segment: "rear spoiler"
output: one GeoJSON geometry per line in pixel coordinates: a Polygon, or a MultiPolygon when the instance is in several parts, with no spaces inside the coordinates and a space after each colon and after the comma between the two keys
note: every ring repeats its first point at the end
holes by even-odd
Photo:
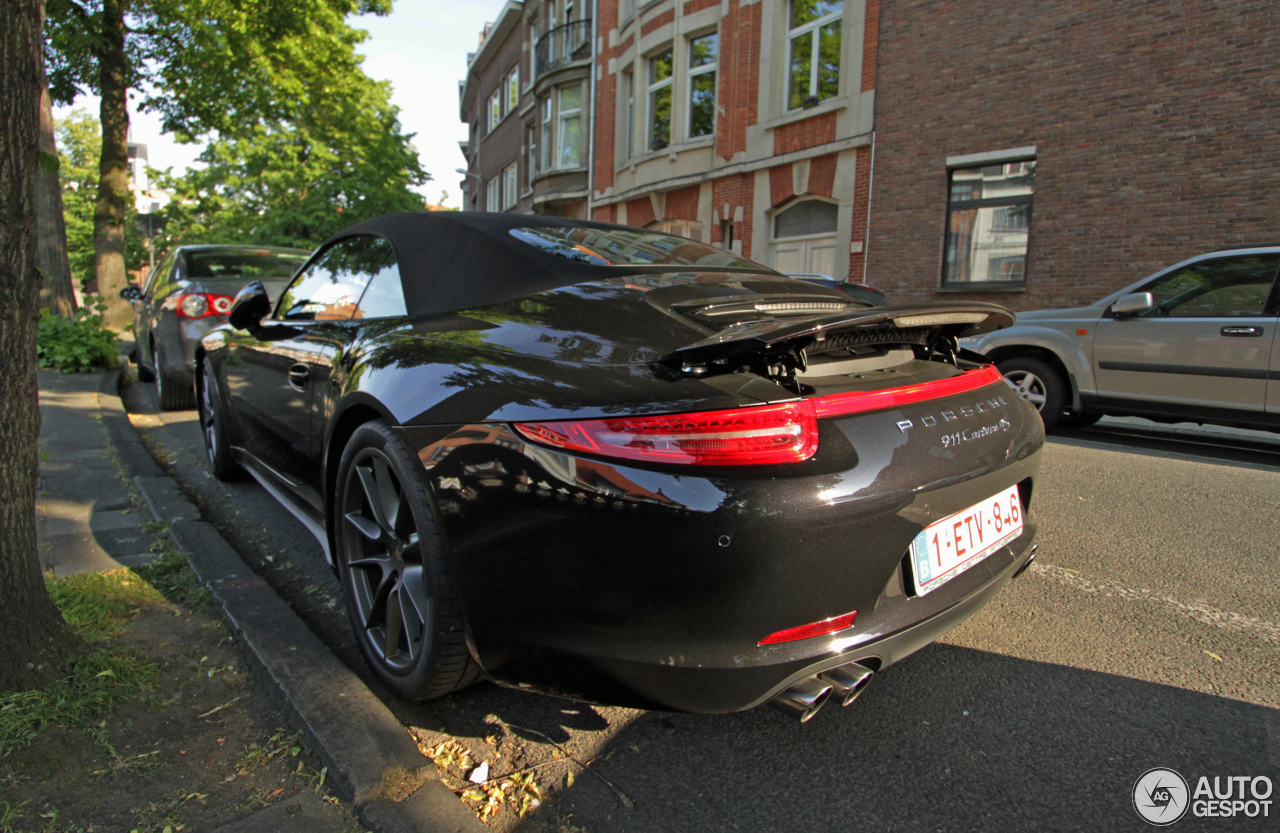
{"type": "Polygon", "coordinates": [[[758,360],[786,354],[818,353],[861,345],[891,344],[933,346],[942,340],[964,338],[1010,327],[1016,318],[1011,311],[998,305],[978,302],[959,304],[942,302],[928,304],[857,309],[798,319],[777,318],[731,325],[703,339],[664,355],[657,363],[669,367],[729,363],[739,360],[758,360]]]}

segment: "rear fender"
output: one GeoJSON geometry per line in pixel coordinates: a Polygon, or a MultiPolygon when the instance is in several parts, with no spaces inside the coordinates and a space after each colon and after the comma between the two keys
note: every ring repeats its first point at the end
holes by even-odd
{"type": "Polygon", "coordinates": [[[1086,336],[1069,335],[1059,330],[1042,326],[1016,324],[1008,329],[986,334],[972,342],[966,342],[963,346],[985,356],[994,363],[1018,356],[1041,355],[1057,366],[1067,375],[1072,391],[1072,409],[1079,411],[1081,394],[1096,393],[1096,385],[1089,352],[1091,346],[1092,326],[1088,327],[1090,331],[1086,336]]]}

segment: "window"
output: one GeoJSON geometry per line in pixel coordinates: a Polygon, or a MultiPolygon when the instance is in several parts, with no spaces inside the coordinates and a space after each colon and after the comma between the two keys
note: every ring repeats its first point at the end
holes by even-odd
{"type": "Polygon", "coordinates": [[[788,61],[789,77],[787,110],[795,110],[813,105],[838,95],[841,55],[843,0],[791,0],[789,22],[789,48],[788,61]]]}
{"type": "Polygon", "coordinates": [[[1152,294],[1154,305],[1140,317],[1258,317],[1264,315],[1280,263],[1280,257],[1273,255],[1219,258],[1200,262],[1161,276],[1141,289],[1152,294]]]}
{"type": "Polygon", "coordinates": [[[503,170],[503,197],[502,204],[504,211],[513,208],[517,202],[517,184],[518,180],[517,163],[513,162],[503,170]]]}
{"type": "Polygon", "coordinates": [[[343,238],[333,245],[314,263],[295,278],[281,296],[278,306],[278,318],[292,321],[313,320],[347,320],[357,313],[357,304],[371,280],[380,270],[391,249],[389,242],[382,238],[366,235],[343,238]]]}
{"type": "Polygon", "coordinates": [[[558,120],[557,167],[564,168],[581,166],[581,144],[582,140],[581,117],[582,91],[581,85],[562,87],[558,91],[558,120]]]}
{"type": "Polygon", "coordinates": [[[496,176],[487,181],[486,187],[486,210],[490,212],[497,212],[501,211],[501,176],[496,176]]]}
{"type": "Polygon", "coordinates": [[[945,287],[972,284],[1004,286],[1020,286],[1026,283],[1026,262],[1035,174],[1035,160],[1026,160],[955,169],[950,170],[950,189],[942,283],[945,287]]]}
{"type": "Polygon", "coordinates": [[[718,45],[718,35],[714,33],[693,39],[689,43],[689,70],[688,87],[689,103],[688,134],[689,138],[712,135],[714,131],[716,108],[716,76],[718,45]]]}
{"type": "Polygon", "coordinates": [[[408,315],[397,261],[394,251],[390,251],[382,262],[378,270],[371,278],[352,317],[354,319],[367,319],[401,317],[408,315]]]}
{"type": "Polygon", "coordinates": [[[834,233],[837,229],[838,217],[838,205],[820,200],[809,199],[798,203],[776,215],[774,219],[774,238],[791,238],[834,233]]]}
{"type": "Polygon", "coordinates": [[[650,150],[661,150],[669,145],[671,133],[672,95],[672,78],[673,62],[672,49],[668,49],[648,59],[648,145],[650,150]]]}
{"type": "Polygon", "coordinates": [[[502,119],[502,99],[500,91],[495,91],[489,98],[489,120],[488,131],[491,132],[495,129],[502,119]]]}
{"type": "Polygon", "coordinates": [[[488,100],[489,113],[488,118],[489,131],[492,132],[503,119],[510,113],[518,109],[519,101],[519,69],[517,64],[502,80],[500,87],[491,94],[488,100]]]}

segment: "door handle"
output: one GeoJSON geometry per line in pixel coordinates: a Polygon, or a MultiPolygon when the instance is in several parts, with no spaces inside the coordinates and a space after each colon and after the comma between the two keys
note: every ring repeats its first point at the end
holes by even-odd
{"type": "Polygon", "coordinates": [[[1234,337],[1259,337],[1263,335],[1263,331],[1261,327],[1247,326],[1223,326],[1220,331],[1221,336],[1234,337]]]}
{"type": "Polygon", "coordinates": [[[288,371],[288,381],[290,386],[299,392],[304,391],[308,384],[310,379],[310,367],[305,364],[299,363],[291,366],[288,371]]]}

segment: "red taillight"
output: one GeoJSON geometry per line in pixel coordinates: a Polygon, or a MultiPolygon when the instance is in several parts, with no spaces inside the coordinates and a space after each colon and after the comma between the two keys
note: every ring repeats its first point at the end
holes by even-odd
{"type": "Polygon", "coordinates": [[[819,418],[892,408],[971,391],[1003,380],[1002,374],[993,366],[986,366],[967,371],[956,377],[911,385],[874,391],[859,391],[831,394],[814,399],[815,414],[819,418]]]}
{"type": "Polygon", "coordinates": [[[229,313],[234,299],[228,295],[196,293],[180,295],[176,300],[176,309],[178,316],[186,318],[200,318],[210,315],[224,315],[229,313]]]}
{"type": "Polygon", "coordinates": [[[528,440],[566,451],[643,461],[701,465],[755,465],[797,463],[808,459],[816,452],[818,442],[817,419],[892,408],[971,391],[1004,380],[992,365],[946,379],[881,390],[839,393],[788,403],[728,410],[645,417],[628,417],[567,421],[515,423],[515,430],[528,440]]]}
{"type": "Polygon", "coordinates": [[[811,401],[686,414],[515,424],[516,431],[528,439],[563,450],[636,460],[704,465],[756,465],[800,462],[812,456],[817,446],[817,428],[811,401]]]}
{"type": "Polygon", "coordinates": [[[764,645],[795,641],[834,633],[853,626],[858,611],[854,611],[849,613],[810,624],[782,630],[774,633],[759,641],[757,645],[764,645]]]}

